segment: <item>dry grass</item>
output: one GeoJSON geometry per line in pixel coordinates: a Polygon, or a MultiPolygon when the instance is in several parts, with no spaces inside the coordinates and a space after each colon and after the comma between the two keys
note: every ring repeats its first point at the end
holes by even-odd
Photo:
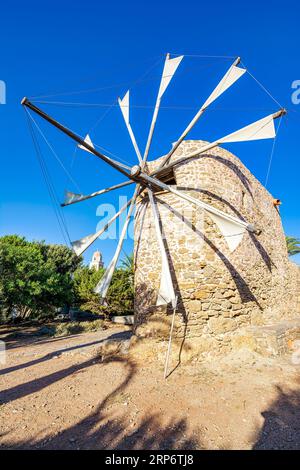
{"type": "Polygon", "coordinates": [[[90,332],[94,332],[99,330],[103,330],[107,328],[104,321],[99,319],[100,320],[96,320],[87,322],[76,322],[60,323],[54,326],[54,331],[53,336],[59,337],[60,336],[67,336],[82,333],[90,332]]]}

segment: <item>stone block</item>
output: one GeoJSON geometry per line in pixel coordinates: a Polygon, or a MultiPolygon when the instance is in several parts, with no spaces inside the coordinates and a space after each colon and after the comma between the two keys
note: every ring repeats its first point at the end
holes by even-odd
{"type": "Polygon", "coordinates": [[[197,300],[191,300],[188,304],[188,308],[189,312],[194,313],[200,313],[202,309],[201,301],[197,300]]]}
{"type": "Polygon", "coordinates": [[[134,323],[134,315],[123,315],[121,316],[113,316],[111,319],[112,322],[115,323],[129,325],[133,325],[134,323]]]}
{"type": "Polygon", "coordinates": [[[195,300],[196,299],[205,299],[209,297],[209,293],[206,290],[202,289],[198,289],[200,290],[196,290],[193,295],[194,295],[195,300]]]}

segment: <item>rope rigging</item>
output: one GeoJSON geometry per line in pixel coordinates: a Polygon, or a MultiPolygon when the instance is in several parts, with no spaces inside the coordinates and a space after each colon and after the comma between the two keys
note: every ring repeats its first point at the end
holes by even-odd
{"type": "MultiPolygon", "coordinates": [[[[60,96],[68,96],[84,94],[103,91],[111,90],[115,88],[125,87],[130,88],[139,84],[157,80],[156,77],[144,79],[163,59],[164,55],[162,54],[156,57],[160,58],[138,79],[130,81],[124,82],[120,82],[115,84],[109,85],[102,87],[91,88],[79,90],[72,91],[68,91],[32,96],[28,98],[33,102],[39,99],[60,96]]],[[[213,58],[228,59],[232,59],[235,57],[223,56],[193,56],[185,55],[185,57],[192,57],[213,58]]],[[[214,63],[207,64],[199,68],[199,70],[205,69],[215,65],[215,61],[214,63]]],[[[195,67],[191,67],[189,68],[195,70],[195,67]]]]}
{"type": "Polygon", "coordinates": [[[210,58],[227,59],[231,59],[229,60],[235,59],[236,56],[214,55],[196,55],[177,53],[172,52],[171,51],[170,56],[175,55],[173,56],[184,55],[185,57],[196,58],[210,58]]]}
{"type": "MultiPolygon", "coordinates": [[[[96,121],[91,127],[88,131],[87,134],[89,134],[97,128],[100,123],[101,122],[105,119],[113,108],[113,107],[117,106],[117,100],[118,102],[117,98],[113,103],[106,106],[107,108],[104,112],[96,121]]],[[[159,60],[152,65],[140,78],[132,82],[133,86],[141,82],[147,80],[143,80],[150,72],[150,71],[156,67],[161,60],[162,56],[159,56],[159,60]]],[[[95,146],[104,151],[116,159],[123,162],[124,163],[128,164],[128,162],[113,153],[102,147],[96,144],[95,145],[95,146]]],[[[78,146],[75,146],[75,149],[72,158],[72,163],[71,168],[75,167],[74,166],[76,154],[77,154],[78,146]]],[[[106,87],[102,88],[103,89],[107,89],[107,87],[106,87]]],[[[61,104],[61,102],[58,103],[61,104]]],[[[118,86],[120,85],[115,85],[118,86]]]]}
{"type": "Polygon", "coordinates": [[[273,141],[270,156],[265,181],[264,187],[265,185],[266,189],[268,184],[271,168],[273,162],[273,158],[278,135],[283,116],[281,116],[278,123],[275,139],[274,137],[273,141]]]}
{"type": "MultiPolygon", "coordinates": [[[[44,104],[60,106],[81,107],[99,107],[108,108],[107,113],[114,107],[118,108],[119,105],[116,101],[112,103],[93,103],[73,102],[51,101],[33,101],[34,103],[39,104],[44,104]]],[[[211,111],[243,111],[258,110],[269,111],[274,108],[260,107],[225,107],[215,106],[211,111]]],[[[167,106],[161,105],[159,109],[170,110],[196,111],[199,108],[196,106],[167,106]]],[[[153,106],[149,105],[135,105],[131,104],[129,108],[142,109],[153,109],[153,106]]],[[[100,120],[102,120],[102,116],[100,120]]],[[[93,126],[91,129],[93,130],[93,126]]]]}
{"type": "Polygon", "coordinates": [[[155,57],[155,58],[159,57],[159,59],[153,64],[151,66],[139,79],[131,81],[118,83],[117,84],[109,85],[102,87],[93,88],[82,90],[78,90],[71,92],[62,92],[40,95],[29,97],[33,102],[35,99],[56,96],[67,96],[98,91],[102,91],[110,89],[118,88],[123,86],[126,87],[134,85],[141,82],[146,81],[150,79],[144,80],[144,77],[148,75],[163,59],[163,54],[160,55],[155,57]]]}
{"type": "Polygon", "coordinates": [[[246,68],[248,74],[259,86],[280,108],[284,108],[283,107],[263,84],[249,71],[245,64],[241,61],[242,65],[246,68]]]}
{"type": "Polygon", "coordinates": [[[54,156],[71,182],[75,185],[77,189],[81,192],[81,191],[78,184],[67,169],[63,163],[48,140],[38,124],[37,124],[36,120],[32,117],[30,113],[28,112],[30,118],[47,145],[54,156]]]}
{"type": "MultiPolygon", "coordinates": [[[[42,153],[37,141],[36,137],[32,134],[34,141],[36,151],[40,165],[42,170],[42,174],[44,178],[50,197],[54,212],[56,217],[64,240],[66,244],[71,246],[71,240],[70,238],[66,220],[64,214],[55,191],[54,184],[52,183],[50,175],[45,162],[43,158],[42,153]]],[[[32,129],[33,132],[32,122],[34,124],[39,133],[42,137],[49,148],[51,152],[62,168],[66,175],[68,179],[72,181],[77,188],[80,194],[82,192],[79,186],[67,169],[44,134],[34,118],[31,115],[29,111],[25,108],[27,112],[27,118],[32,129]]]]}

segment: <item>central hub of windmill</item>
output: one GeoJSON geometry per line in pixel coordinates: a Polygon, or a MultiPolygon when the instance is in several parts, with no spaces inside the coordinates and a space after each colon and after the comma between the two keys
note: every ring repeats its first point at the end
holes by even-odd
{"type": "Polygon", "coordinates": [[[141,173],[141,169],[139,165],[134,165],[131,169],[131,176],[135,176],[134,177],[139,175],[141,173]]]}

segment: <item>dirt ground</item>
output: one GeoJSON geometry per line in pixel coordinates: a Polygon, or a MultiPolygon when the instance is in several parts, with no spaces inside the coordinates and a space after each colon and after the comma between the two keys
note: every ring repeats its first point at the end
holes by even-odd
{"type": "MultiPolygon", "coordinates": [[[[267,359],[247,351],[240,351],[221,360],[178,366],[166,381],[163,377],[163,364],[131,357],[127,350],[131,333],[123,327],[112,327],[107,330],[64,338],[39,338],[30,336],[7,341],[7,363],[0,366],[0,447],[12,449],[300,449],[300,365],[293,365],[290,357],[267,359]],[[102,356],[101,346],[112,342],[121,345],[119,352],[102,356]]],[[[2,329],[2,340],[11,331],[2,329]]]]}

